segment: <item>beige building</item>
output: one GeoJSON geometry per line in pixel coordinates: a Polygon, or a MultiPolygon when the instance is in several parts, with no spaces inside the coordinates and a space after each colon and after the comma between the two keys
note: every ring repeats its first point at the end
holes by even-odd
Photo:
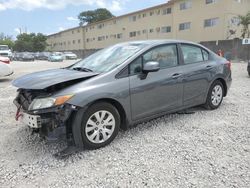
{"type": "Polygon", "coordinates": [[[240,37],[241,33],[241,27],[238,25],[239,21],[237,17],[239,15],[245,15],[250,9],[250,0],[171,0],[167,3],[149,8],[96,23],[70,29],[57,33],[48,36],[48,42],[50,50],[55,51],[80,50],[98,49],[106,47],[110,45],[125,41],[155,39],[182,39],[196,42],[205,41],[230,39],[240,37]]]}

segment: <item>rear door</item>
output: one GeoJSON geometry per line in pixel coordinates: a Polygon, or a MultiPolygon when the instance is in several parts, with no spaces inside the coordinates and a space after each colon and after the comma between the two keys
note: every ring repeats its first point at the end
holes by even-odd
{"type": "Polygon", "coordinates": [[[130,89],[131,107],[132,119],[136,120],[154,115],[161,112],[177,108],[182,105],[183,88],[182,79],[182,70],[178,62],[179,61],[176,44],[169,44],[153,48],[138,58],[133,62],[129,65],[130,75],[129,79],[130,81],[130,89]],[[142,71],[142,67],[145,63],[150,61],[156,61],[160,63],[160,70],[157,72],[152,72],[145,75],[142,71]]]}
{"type": "Polygon", "coordinates": [[[212,75],[216,64],[214,61],[210,61],[209,58],[209,53],[204,49],[199,46],[194,45],[190,44],[181,44],[180,47],[183,57],[183,68],[185,71],[183,75],[184,90],[183,93],[183,105],[185,106],[196,105],[203,103],[206,98],[206,94],[209,84],[209,79],[212,75]]]}

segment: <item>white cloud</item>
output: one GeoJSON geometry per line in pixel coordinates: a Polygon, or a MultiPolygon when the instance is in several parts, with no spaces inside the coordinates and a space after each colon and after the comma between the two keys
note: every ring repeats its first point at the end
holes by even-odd
{"type": "Polygon", "coordinates": [[[112,3],[110,9],[112,11],[121,11],[122,10],[121,3],[118,1],[112,1],[112,3]]]}
{"type": "Polygon", "coordinates": [[[58,30],[61,31],[65,30],[65,28],[63,27],[59,27],[58,30]]]}
{"type": "Polygon", "coordinates": [[[20,28],[15,28],[14,31],[19,34],[20,34],[20,28]]]}
{"type": "Polygon", "coordinates": [[[122,6],[121,5],[125,2],[121,0],[112,0],[114,1],[108,0],[59,0],[61,1],[55,0],[6,0],[4,1],[0,1],[0,11],[3,11],[9,9],[20,9],[24,10],[29,11],[39,8],[44,8],[54,10],[58,9],[62,9],[69,5],[87,5],[100,7],[105,8],[107,8],[112,11],[120,11],[122,6]]]}
{"type": "Polygon", "coordinates": [[[74,17],[67,17],[67,20],[70,21],[78,21],[78,19],[74,17]]]}

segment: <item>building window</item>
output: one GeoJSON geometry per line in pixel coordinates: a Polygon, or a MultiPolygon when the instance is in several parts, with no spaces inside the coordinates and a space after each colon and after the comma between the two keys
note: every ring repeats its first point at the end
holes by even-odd
{"type": "Polygon", "coordinates": [[[136,21],[136,16],[130,16],[129,19],[129,21],[134,22],[136,21]]]}
{"type": "Polygon", "coordinates": [[[167,27],[162,27],[161,30],[162,33],[167,33],[171,32],[171,26],[165,26],[167,27]]]}
{"type": "Polygon", "coordinates": [[[73,29],[72,34],[74,34],[74,30],[73,29]]]}
{"type": "Polygon", "coordinates": [[[142,16],[143,18],[147,16],[147,14],[145,12],[142,16]]]}
{"type": "Polygon", "coordinates": [[[136,37],[136,31],[132,32],[130,32],[130,37],[136,37]]]}
{"type": "Polygon", "coordinates": [[[75,44],[75,40],[73,40],[72,43],[75,44]]]}
{"type": "Polygon", "coordinates": [[[144,34],[148,33],[147,32],[147,30],[145,29],[141,32],[144,34]]]}
{"type": "Polygon", "coordinates": [[[219,21],[219,19],[217,18],[211,18],[213,19],[208,19],[204,20],[204,27],[212,27],[217,25],[219,21]]]}
{"type": "Polygon", "coordinates": [[[138,17],[139,20],[141,18],[141,14],[139,14],[138,17]]]}
{"type": "Polygon", "coordinates": [[[149,32],[152,33],[154,32],[154,29],[150,29],[149,32]]]}
{"type": "Polygon", "coordinates": [[[153,10],[151,13],[150,11],[150,16],[153,16],[154,14],[153,10]]]}
{"type": "Polygon", "coordinates": [[[77,33],[80,33],[80,29],[76,30],[79,32],[77,33]]]}
{"type": "Polygon", "coordinates": [[[180,10],[183,10],[188,9],[192,7],[192,2],[190,1],[185,1],[187,2],[180,3],[180,10]]]}
{"type": "Polygon", "coordinates": [[[86,41],[89,42],[90,42],[90,39],[88,37],[86,41]]]}
{"type": "Polygon", "coordinates": [[[185,30],[187,30],[191,28],[191,22],[185,22],[187,23],[183,23],[179,24],[179,29],[180,31],[185,30]]]}
{"type": "Polygon", "coordinates": [[[78,43],[81,43],[81,39],[78,39],[78,43]]]}
{"type": "Polygon", "coordinates": [[[98,36],[98,41],[102,41],[105,40],[105,36],[100,36],[99,38],[98,36]]]}
{"type": "Polygon", "coordinates": [[[163,9],[162,14],[164,15],[171,14],[172,10],[171,8],[165,8],[167,9],[163,9]]]}
{"type": "Polygon", "coordinates": [[[118,33],[120,34],[117,34],[117,38],[120,39],[122,38],[122,33],[118,33]]]}
{"type": "Polygon", "coordinates": [[[162,10],[157,10],[156,14],[159,15],[160,15],[161,11],[162,10]]]}
{"type": "Polygon", "coordinates": [[[205,0],[206,4],[216,3],[218,1],[216,0],[205,0]]]}

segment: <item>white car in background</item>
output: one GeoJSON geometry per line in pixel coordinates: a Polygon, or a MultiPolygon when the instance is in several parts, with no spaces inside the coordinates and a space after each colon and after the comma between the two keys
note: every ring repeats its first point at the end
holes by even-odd
{"type": "Polygon", "coordinates": [[[13,74],[13,70],[9,64],[10,64],[10,59],[8,57],[4,57],[0,56],[0,77],[8,76],[12,74],[13,74]]]}
{"type": "Polygon", "coordinates": [[[77,55],[71,52],[64,52],[64,54],[63,55],[66,60],[76,60],[77,59],[77,55]]]}
{"type": "Polygon", "coordinates": [[[12,59],[13,54],[12,53],[8,46],[9,45],[0,45],[0,56],[7,57],[11,59],[12,59]]]}

